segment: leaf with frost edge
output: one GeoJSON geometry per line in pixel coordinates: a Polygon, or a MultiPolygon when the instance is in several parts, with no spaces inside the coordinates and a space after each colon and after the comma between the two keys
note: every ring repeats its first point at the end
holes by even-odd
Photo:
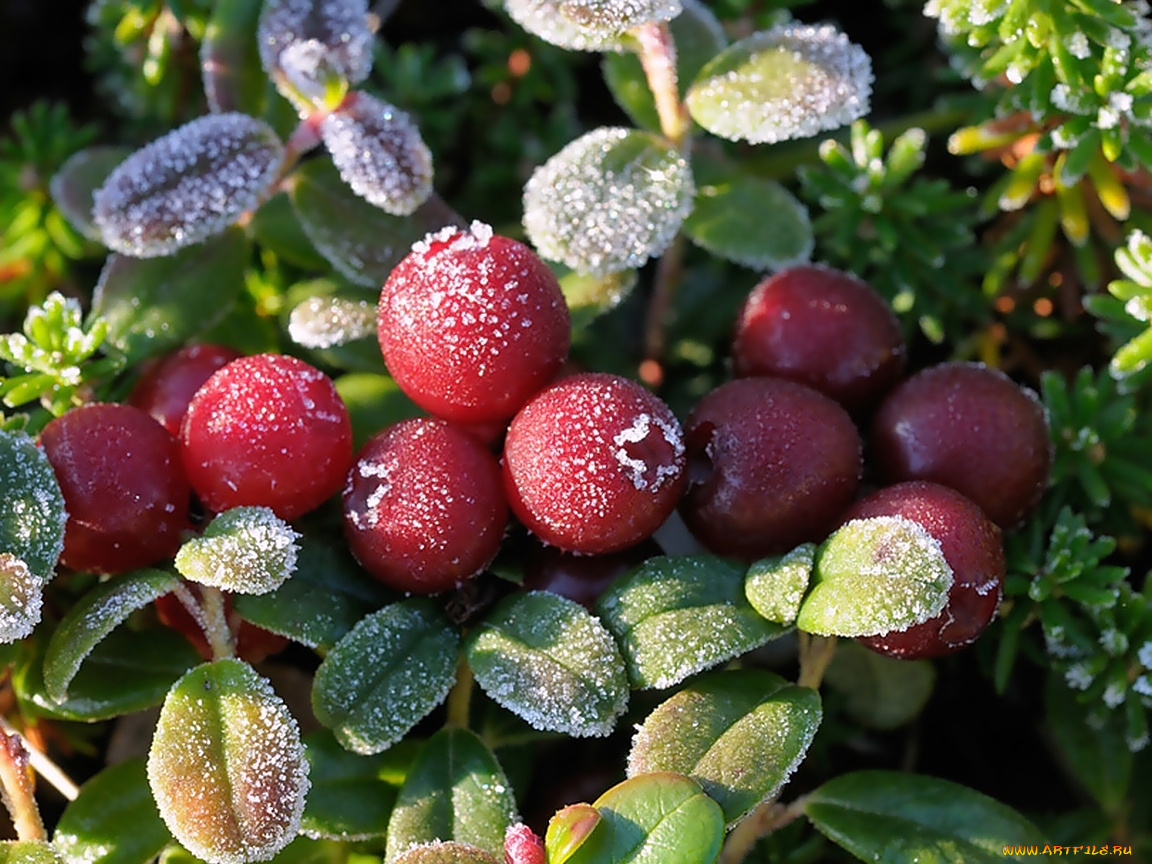
{"type": "Polygon", "coordinates": [[[289,318],[288,332],[293,341],[305,348],[322,349],[335,347],[376,334],[376,305],[365,300],[353,300],[345,297],[331,296],[314,296],[292,308],[289,318]]]}
{"type": "Polygon", "coordinates": [[[43,600],[43,581],[35,575],[23,560],[5,552],[0,552],[0,643],[15,642],[29,636],[41,619],[43,600]]]}
{"type": "Polygon", "coordinates": [[[324,49],[326,63],[345,77],[350,84],[356,84],[367,78],[372,68],[374,36],[367,23],[368,0],[268,0],[263,6],[257,28],[257,39],[262,67],[270,77],[276,78],[281,71],[281,55],[290,46],[315,39],[324,49]],[[317,22],[312,15],[320,15],[317,22]]]}
{"type": "Polygon", "coordinates": [[[795,620],[808,587],[814,564],[817,547],[814,543],[803,543],[785,554],[759,559],[750,565],[745,576],[744,588],[745,596],[758,614],[770,621],[790,626],[795,620]]]}
{"type": "Polygon", "coordinates": [[[584,51],[624,51],[621,39],[625,32],[646,23],[668,21],[679,15],[682,10],[680,0],[568,0],[504,0],[505,10],[522,28],[549,43],[565,49],[584,51]],[[600,21],[595,20],[596,11],[603,13],[600,21]],[[593,9],[590,13],[580,14],[587,9],[593,9]]]}
{"type": "Polygon", "coordinates": [[[186,540],[175,556],[175,568],[187,579],[200,584],[233,592],[257,595],[266,594],[279,588],[295,571],[300,535],[268,507],[254,506],[237,506],[215,516],[201,536],[186,540]]]}
{"type": "Polygon", "coordinates": [[[54,471],[44,451],[25,432],[0,429],[0,504],[0,550],[17,558],[43,583],[50,582],[63,549],[67,515],[64,498],[54,471]]]}

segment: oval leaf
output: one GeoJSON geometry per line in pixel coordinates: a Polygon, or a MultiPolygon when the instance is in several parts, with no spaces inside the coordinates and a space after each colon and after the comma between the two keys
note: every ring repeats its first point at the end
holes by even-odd
{"type": "Polygon", "coordinates": [[[239,506],[215,516],[201,536],[189,539],[182,545],[175,558],[176,568],[185,578],[203,585],[243,594],[266,594],[279,588],[295,571],[298,548],[296,542],[301,536],[267,507],[239,506]]]}
{"type": "Polygon", "coordinates": [[[432,842],[415,847],[392,859],[389,864],[499,864],[499,859],[485,851],[463,843],[449,841],[447,842],[432,842]]]}
{"type": "Polygon", "coordinates": [[[622,270],[599,276],[571,271],[560,277],[559,282],[569,309],[573,331],[579,331],[600,315],[616,307],[629,295],[638,282],[637,272],[633,270],[622,270]]]}
{"type": "Polygon", "coordinates": [[[459,635],[441,612],[429,599],[417,598],[396,602],[364,618],[331,650],[316,672],[311,701],[318,720],[332,730],[344,748],[363,754],[379,753],[391,746],[444,699],[455,680],[459,635]]]}
{"type": "Polygon", "coordinates": [[[67,516],[63,496],[54,472],[45,454],[26,433],[0,429],[0,551],[20,560],[39,581],[46,582],[52,578],[62,550],[67,516]]]}
{"type": "Polygon", "coordinates": [[[273,129],[263,122],[240,112],[201,117],[165,135],[130,156],[114,170],[94,196],[94,220],[107,247],[134,258],[164,256],[220,233],[247,211],[253,209],[277,177],[285,152],[273,129]]]}
{"type": "Polygon", "coordinates": [[[289,324],[289,334],[296,343],[304,347],[321,349],[344,345],[352,341],[376,335],[376,304],[365,300],[358,300],[337,296],[314,296],[292,308],[289,324]]]}
{"type": "Polygon", "coordinates": [[[296,721],[265,679],[240,660],[226,659],[200,665],[173,686],[162,708],[147,762],[148,780],[161,815],[171,832],[187,850],[211,863],[268,860],[296,837],[309,783],[306,762],[296,721]]]}
{"type": "Polygon", "coordinates": [[[927,660],[899,660],[876,653],[855,642],[840,642],[823,678],[829,688],[844,698],[844,709],[855,721],[868,728],[884,730],[894,729],[918,716],[930,697],[935,683],[935,666],[927,660]]]}
{"type": "Polygon", "coordinates": [[[757,612],[767,620],[788,626],[794,622],[810,580],[816,552],[816,544],[804,543],[784,555],[768,557],[754,562],[746,572],[744,588],[746,597],[757,612]]]}
{"type": "Polygon", "coordinates": [[[729,47],[704,66],[690,88],[685,101],[695,122],[720,137],[757,143],[772,143],[787,139],[809,137],[821,131],[837,128],[868,113],[872,76],[870,57],[832,26],[789,24],[753,34],[729,47]]]}
{"type": "Polygon", "coordinates": [[[775,797],[803,758],[822,719],[821,699],[815,690],[794,685],[767,671],[747,669],[722,672],[703,677],[658,706],[637,730],[628,759],[627,772],[629,777],[657,771],[669,771],[689,775],[720,805],[729,826],[740,820],[761,802],[775,797]]]}
{"type": "Polygon", "coordinates": [[[670,687],[691,675],[757,648],[785,632],[785,627],[771,623],[758,615],[744,596],[744,570],[714,556],[655,557],[616,580],[599,600],[596,610],[621,647],[633,686],[642,689],[670,687]]]}
{"type": "Polygon", "coordinates": [[[804,812],[820,832],[862,860],[886,862],[929,861],[963,861],[967,864],[989,864],[1011,860],[1036,860],[1025,855],[1006,855],[1005,847],[1033,846],[1043,848],[1046,840],[1032,824],[1014,810],[978,792],[952,782],[900,772],[870,771],[840,775],[806,797],[804,812]]]}
{"type": "Polygon", "coordinates": [[[93,219],[94,195],[115,168],[119,166],[132,152],[129,148],[117,146],[89,147],[72,155],[60,168],[50,181],[50,190],[54,203],[72,227],[89,239],[100,240],[100,232],[93,219]]]}
{"type": "Polygon", "coordinates": [[[11,643],[29,636],[40,621],[43,602],[43,581],[32,572],[24,561],[8,553],[0,553],[0,643],[11,643]]]}
{"type": "Polygon", "coordinates": [[[208,104],[213,113],[240,111],[259,117],[264,111],[266,78],[262,73],[257,41],[251,38],[260,17],[263,0],[234,0],[228,3],[216,4],[207,25],[200,50],[200,63],[204,90],[208,104]]]}
{"type": "Polygon", "coordinates": [[[63,860],[51,844],[43,841],[1,841],[0,846],[0,864],[64,864],[63,860]]]}
{"type": "Polygon", "coordinates": [[[589,51],[621,50],[620,38],[630,29],[649,22],[668,21],[681,13],[680,0],[640,0],[624,3],[607,0],[505,0],[504,6],[509,15],[527,31],[554,45],[574,50],[589,51]]]}
{"type": "Polygon", "coordinates": [[[392,858],[411,846],[438,840],[465,843],[495,855],[502,854],[506,829],[517,819],[515,799],[505,774],[495,756],[477,735],[467,730],[449,727],[438,732],[425,742],[402,787],[388,826],[387,857],[392,858]]]}
{"type": "Polygon", "coordinates": [[[99,642],[134,612],[173,590],[180,583],[177,576],[158,570],[140,570],[102,582],[74,603],[52,634],[44,658],[43,677],[46,693],[58,703],[67,700],[69,685],[85,660],[99,642]]]}
{"type": "Polygon", "coordinates": [[[649,258],[660,255],[673,239],[692,207],[695,190],[689,165],[677,149],[655,134],[621,128],[600,128],[573,141],[535,171],[524,189],[524,227],[542,257],[561,262],[580,272],[601,275],[642,266],[649,258]]]}
{"type": "Polygon", "coordinates": [[[301,226],[299,218],[287,193],[281,191],[263,203],[254,215],[249,227],[253,237],[262,249],[270,251],[287,262],[306,271],[327,271],[331,262],[317,251],[301,226]]]}
{"type": "Polygon", "coordinates": [[[547,827],[545,838],[548,864],[564,864],[583,844],[602,819],[601,812],[591,805],[583,802],[564,807],[552,816],[547,827]]]}
{"type": "Polygon", "coordinates": [[[322,0],[302,3],[295,0],[269,0],[264,3],[257,30],[257,41],[264,70],[273,78],[283,72],[283,51],[292,46],[313,41],[321,48],[325,62],[352,84],[362,82],[371,71],[374,35],[368,26],[368,0],[322,0]]]}
{"type": "Polygon", "coordinates": [[[478,684],[494,700],[538,729],[563,732],[575,736],[603,736],[609,734],[626,708],[629,692],[624,662],[609,632],[578,603],[548,592],[530,592],[509,597],[476,626],[466,641],[467,658],[478,684]]]}

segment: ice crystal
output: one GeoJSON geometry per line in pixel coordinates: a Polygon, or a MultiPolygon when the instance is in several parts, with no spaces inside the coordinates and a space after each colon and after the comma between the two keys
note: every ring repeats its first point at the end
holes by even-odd
{"type": "Polygon", "coordinates": [[[682,12],[680,0],[505,0],[505,7],[510,16],[527,31],[554,45],[569,49],[587,51],[622,51],[620,37],[629,30],[647,23],[672,20],[682,12]]]}
{"type": "Polygon", "coordinates": [[[28,566],[24,561],[6,552],[0,552],[0,643],[14,642],[28,636],[40,621],[42,604],[42,581],[28,566]]]}
{"type": "Polygon", "coordinates": [[[351,84],[365,80],[371,70],[373,34],[368,26],[368,0],[271,0],[264,4],[257,31],[261,62],[268,75],[274,75],[279,71],[287,72],[284,52],[302,43],[314,41],[322,47],[324,63],[337,71],[351,84]]]}
{"type": "Polygon", "coordinates": [[[314,296],[296,306],[291,312],[289,320],[289,334],[296,343],[304,347],[323,350],[376,334],[376,306],[364,300],[357,301],[339,297],[328,297],[314,296]]]}
{"type": "Polygon", "coordinates": [[[278,588],[295,570],[299,535],[267,507],[242,506],[234,508],[218,515],[209,525],[202,536],[187,541],[176,555],[176,567],[186,578],[201,584],[246,594],[265,594],[278,588]]]}

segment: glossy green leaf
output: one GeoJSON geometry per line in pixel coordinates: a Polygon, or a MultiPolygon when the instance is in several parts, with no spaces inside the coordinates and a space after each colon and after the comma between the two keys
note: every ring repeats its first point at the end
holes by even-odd
{"type": "Polygon", "coordinates": [[[241,660],[222,659],[196,667],[173,686],[162,707],[147,761],[148,780],[162,819],[183,847],[212,864],[268,860],[296,837],[309,784],[308,768],[296,721],[267,681],[241,660]]]}
{"type": "Polygon", "coordinates": [[[745,596],[756,611],[769,621],[789,626],[794,622],[810,580],[816,552],[815,544],[805,543],[782,555],[763,558],[750,565],[745,577],[745,596]]]}
{"type": "Polygon", "coordinates": [[[30,635],[40,621],[43,602],[43,581],[32,572],[24,561],[8,553],[0,553],[0,643],[13,643],[30,635]]]}
{"type": "Polygon", "coordinates": [[[452,841],[442,842],[438,841],[421,845],[407,851],[392,859],[388,864],[499,864],[500,859],[478,848],[465,844],[452,841]]]}
{"type": "Polygon", "coordinates": [[[825,684],[845,700],[844,709],[855,721],[868,728],[883,730],[894,729],[910,721],[920,714],[932,693],[936,677],[935,668],[930,661],[899,660],[879,654],[851,641],[844,641],[837,645],[836,652],[824,675],[825,684]]]}
{"type": "Polygon", "coordinates": [[[298,552],[297,540],[301,536],[268,507],[241,506],[229,509],[215,516],[200,536],[189,539],[180,548],[175,559],[175,567],[186,578],[199,584],[241,594],[266,594],[279,588],[295,571],[298,552]]]}
{"type": "Polygon", "coordinates": [[[752,650],[785,633],[785,627],[769,622],[756,613],[744,595],[744,569],[714,556],[655,557],[615,581],[599,600],[596,611],[617,640],[628,667],[628,674],[633,686],[642,689],[669,687],[694,674],[752,650]]]}
{"type": "Polygon", "coordinates": [[[147,569],[117,576],[100,583],[74,603],[52,633],[44,656],[43,677],[46,693],[60,704],[67,699],[69,686],[85,659],[102,640],[133,613],[173,590],[179,583],[179,578],[165,571],[147,569]]]}
{"type": "Polygon", "coordinates": [[[54,203],[72,227],[89,239],[99,240],[100,232],[93,220],[92,213],[94,194],[115,168],[131,154],[130,148],[119,146],[98,146],[84,149],[72,155],[60,168],[51,180],[50,189],[54,203]]]}
{"type": "Polygon", "coordinates": [[[387,856],[391,858],[413,845],[439,840],[466,843],[498,856],[502,854],[506,829],[516,821],[516,805],[512,790],[497,758],[477,735],[465,729],[446,727],[425,742],[402,787],[388,826],[387,856]]]}
{"type": "Polygon", "coordinates": [[[52,578],[62,550],[66,519],[64,499],[54,472],[45,454],[26,433],[0,429],[0,551],[21,560],[38,580],[46,582],[52,578]]]}
{"type": "Polygon", "coordinates": [[[331,651],[317,670],[312,693],[312,707],[319,721],[332,730],[343,746],[362,755],[386,750],[444,699],[455,679],[459,635],[435,603],[422,597],[399,601],[363,618],[331,651]]]}
{"type": "Polygon", "coordinates": [[[257,42],[252,35],[256,31],[263,0],[231,0],[214,6],[206,28],[200,50],[200,65],[206,98],[213,112],[241,111],[258,117],[263,113],[267,84],[261,65],[257,42]]]}
{"type": "Polygon", "coordinates": [[[286,193],[280,193],[266,200],[255,213],[250,226],[252,234],[260,246],[271,251],[284,260],[306,271],[323,272],[330,267],[329,261],[317,251],[305,232],[289,197],[286,193]]]}
{"type": "Polygon", "coordinates": [[[719,852],[724,833],[724,819],[719,805],[705,794],[697,783],[683,775],[672,773],[652,773],[633,777],[611,788],[593,803],[603,817],[587,839],[567,860],[567,864],[713,864],[719,852]]]}
{"type": "Polygon", "coordinates": [[[140,864],[155,857],[171,839],[171,835],[157,811],[148,782],[144,758],[135,758],[105,768],[83,784],[76,799],[67,804],[53,834],[53,842],[66,862],[84,862],[88,864],[140,864]]]}
{"type": "Polygon", "coordinates": [[[1038,856],[1005,855],[1004,847],[1036,846],[1042,849],[1047,841],[1035,826],[1014,810],[981,793],[952,782],[925,776],[891,771],[864,771],[840,775],[817,789],[805,799],[804,813],[821,833],[862,860],[885,862],[962,862],[966,864],[991,864],[995,862],[1044,860],[1038,856]]]}
{"type": "Polygon", "coordinates": [[[41,841],[0,841],[0,864],[65,864],[64,860],[54,848],[49,843],[41,841]]]}
{"type": "Polygon", "coordinates": [[[511,595],[473,628],[465,643],[468,661],[481,688],[501,705],[529,722],[536,729],[558,731],[577,736],[602,736],[610,733],[627,706],[629,690],[624,662],[610,634],[582,605],[547,591],[511,595]]]}
{"type": "Polygon", "coordinates": [[[627,773],[630,777],[658,771],[670,771],[690,776],[720,805],[729,826],[743,818],[759,803],[775,797],[806,754],[822,718],[821,699],[815,690],[790,684],[775,673],[745,668],[702,676],[654,709],[637,730],[628,759],[627,773]]]}
{"type": "Polygon", "coordinates": [[[545,842],[548,864],[565,864],[586,840],[603,818],[598,810],[590,804],[578,803],[564,807],[552,816],[546,829],[545,842]]]}
{"type": "Polygon", "coordinates": [[[334,380],[337,391],[348,408],[353,428],[354,437],[358,448],[380,430],[401,420],[421,416],[425,413],[404,393],[390,376],[381,374],[361,373],[348,373],[334,380]]]}
{"type": "Polygon", "coordinates": [[[223,318],[244,289],[244,267],[248,264],[249,244],[241,230],[231,229],[198,245],[187,247],[170,256],[146,259],[115,255],[109,256],[94,293],[92,314],[102,316],[108,323],[108,342],[126,355],[128,364],[162,354],[185,343],[223,318]]]}

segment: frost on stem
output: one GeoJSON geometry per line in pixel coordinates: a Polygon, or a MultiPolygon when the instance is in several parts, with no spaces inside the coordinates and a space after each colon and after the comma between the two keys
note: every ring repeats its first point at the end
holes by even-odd
{"type": "Polygon", "coordinates": [[[681,0],[506,0],[505,7],[510,16],[527,31],[559,47],[585,51],[622,51],[620,37],[627,31],[647,23],[672,20],[682,12],[681,0]]]}
{"type": "Polygon", "coordinates": [[[258,43],[263,68],[272,77],[282,74],[288,75],[290,66],[294,74],[306,72],[307,64],[301,65],[302,56],[289,55],[287,62],[284,53],[289,49],[299,53],[297,46],[307,43],[316,43],[303,53],[314,63],[313,70],[321,64],[335,71],[351,84],[362,82],[371,71],[373,34],[367,23],[368,0],[269,0],[264,5],[258,27],[258,43]]]}
{"type": "Polygon", "coordinates": [[[274,181],[282,163],[284,150],[274,131],[262,121],[240,113],[204,116],[180,127],[132,154],[114,170],[94,197],[94,219],[104,243],[117,252],[140,258],[165,256],[223,231],[245,212],[255,207],[274,181]]]}

